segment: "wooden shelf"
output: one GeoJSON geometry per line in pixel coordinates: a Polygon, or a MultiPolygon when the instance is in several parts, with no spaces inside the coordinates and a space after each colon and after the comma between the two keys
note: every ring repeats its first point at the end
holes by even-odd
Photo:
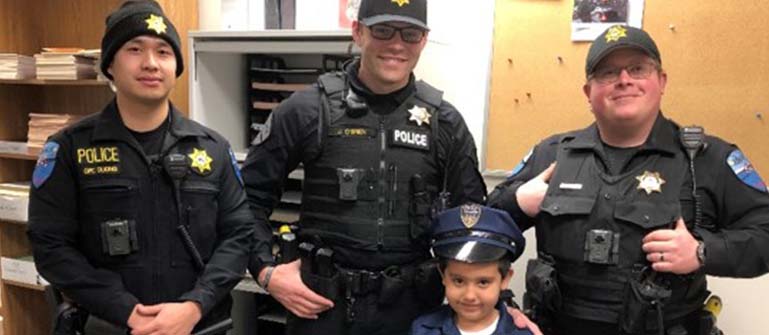
{"type": "Polygon", "coordinates": [[[39,148],[31,148],[27,146],[25,142],[0,141],[0,158],[5,158],[27,160],[37,160],[39,154],[41,149],[39,148]]]}
{"type": "Polygon", "coordinates": [[[312,85],[310,84],[288,84],[272,83],[252,82],[252,88],[254,89],[271,91],[286,92],[291,92],[298,91],[306,89],[312,85]]]}
{"type": "Polygon", "coordinates": [[[266,110],[271,110],[278,106],[280,104],[276,102],[266,102],[256,101],[252,103],[253,107],[253,108],[257,109],[266,110]]]}
{"type": "Polygon", "coordinates": [[[36,285],[25,283],[20,282],[6,279],[2,279],[2,282],[7,285],[22,288],[45,292],[46,286],[40,285],[36,285]]]}
{"type": "Polygon", "coordinates": [[[27,222],[23,221],[19,221],[4,219],[0,219],[0,223],[7,223],[16,225],[21,226],[26,226],[27,224],[27,222]]]}
{"type": "Polygon", "coordinates": [[[74,86],[104,86],[108,85],[108,81],[99,80],[93,79],[69,80],[36,79],[22,79],[18,80],[12,79],[0,79],[0,84],[9,85],[44,85],[42,86],[51,85],[74,86]]]}

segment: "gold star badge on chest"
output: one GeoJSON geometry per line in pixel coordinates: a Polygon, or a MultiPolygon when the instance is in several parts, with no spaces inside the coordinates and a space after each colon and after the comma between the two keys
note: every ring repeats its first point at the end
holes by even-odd
{"type": "Polygon", "coordinates": [[[407,111],[411,114],[409,121],[414,121],[420,127],[423,123],[429,125],[431,116],[425,107],[420,107],[415,105],[407,111]]]}
{"type": "Polygon", "coordinates": [[[661,187],[666,181],[662,178],[658,172],[654,172],[644,171],[643,174],[635,177],[639,182],[637,189],[643,190],[649,195],[653,192],[657,192],[661,193],[661,187]]]}
{"type": "Polygon", "coordinates": [[[212,170],[211,164],[213,160],[207,153],[205,150],[200,150],[196,148],[188,156],[191,160],[191,167],[193,171],[200,175],[205,175],[213,171],[212,170]]]}
{"type": "Polygon", "coordinates": [[[155,31],[158,35],[163,34],[161,33],[166,33],[167,26],[164,22],[163,17],[154,15],[155,14],[150,14],[150,15],[145,21],[147,24],[147,29],[155,31]]]}

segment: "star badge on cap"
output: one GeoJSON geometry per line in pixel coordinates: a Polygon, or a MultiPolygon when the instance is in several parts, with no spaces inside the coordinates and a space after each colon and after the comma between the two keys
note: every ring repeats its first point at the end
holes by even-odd
{"type": "Polygon", "coordinates": [[[196,148],[188,156],[191,160],[191,167],[193,171],[201,175],[205,175],[207,171],[210,173],[212,171],[211,164],[213,160],[207,153],[205,150],[200,150],[196,148]]]}
{"type": "Polygon", "coordinates": [[[392,3],[396,3],[399,7],[401,7],[405,5],[410,4],[410,1],[408,0],[391,0],[392,3]]]}
{"type": "Polygon", "coordinates": [[[639,182],[637,189],[643,190],[649,195],[653,192],[661,192],[661,187],[666,181],[662,178],[658,172],[654,172],[644,171],[643,174],[635,177],[639,182]]]}
{"type": "Polygon", "coordinates": [[[469,204],[461,205],[460,212],[460,216],[461,220],[465,226],[469,229],[473,227],[477,223],[480,218],[482,211],[482,207],[478,204],[473,203],[469,204]]]}
{"type": "Polygon", "coordinates": [[[150,14],[149,18],[144,21],[147,23],[147,29],[155,31],[157,34],[161,34],[166,33],[167,26],[164,22],[163,17],[154,15],[155,14],[150,14]]]}
{"type": "Polygon", "coordinates": [[[619,39],[623,37],[627,37],[627,29],[622,26],[614,26],[610,28],[609,29],[605,35],[606,42],[619,41],[619,39]]]}
{"type": "Polygon", "coordinates": [[[407,111],[411,114],[409,121],[414,121],[419,127],[424,123],[429,125],[431,116],[425,107],[420,107],[415,105],[407,111]]]}

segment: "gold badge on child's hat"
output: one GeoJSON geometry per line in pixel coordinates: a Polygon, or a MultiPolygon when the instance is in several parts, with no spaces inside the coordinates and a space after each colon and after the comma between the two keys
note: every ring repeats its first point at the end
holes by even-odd
{"type": "Polygon", "coordinates": [[[482,207],[478,204],[473,203],[469,204],[461,205],[460,212],[460,216],[461,220],[465,226],[469,229],[473,227],[478,221],[480,217],[482,212],[482,207]]]}

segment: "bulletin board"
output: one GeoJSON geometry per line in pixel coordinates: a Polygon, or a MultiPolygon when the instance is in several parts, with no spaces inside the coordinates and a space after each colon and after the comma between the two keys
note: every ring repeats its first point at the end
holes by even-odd
{"type": "MultiPolygon", "coordinates": [[[[689,0],[669,1],[647,0],[644,12],[643,27],[655,40],[661,51],[663,68],[668,72],[668,80],[662,103],[663,114],[682,125],[697,124],[703,126],[707,132],[739,145],[766,181],[769,176],[769,76],[769,1],[726,0],[713,2],[689,0]]],[[[485,164],[487,170],[510,170],[540,140],[551,134],[585,127],[594,120],[581,86],[585,83],[584,65],[589,43],[570,41],[570,34],[573,0],[496,0],[495,23],[485,164]]]]}

